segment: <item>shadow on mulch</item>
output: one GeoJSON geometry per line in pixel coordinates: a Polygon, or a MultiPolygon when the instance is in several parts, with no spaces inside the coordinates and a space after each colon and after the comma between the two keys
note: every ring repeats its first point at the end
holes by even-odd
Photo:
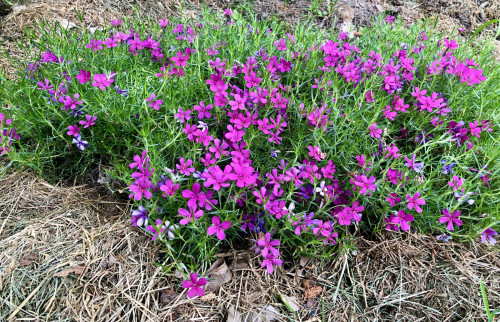
{"type": "Polygon", "coordinates": [[[418,235],[385,234],[380,242],[358,239],[358,250],[327,263],[302,258],[296,262],[283,263],[287,270],[279,269],[271,276],[260,267],[258,257],[247,251],[219,254],[219,260],[210,271],[211,277],[206,295],[199,299],[188,299],[180,285],[183,279],[179,272],[165,274],[161,267],[154,265],[161,253],[160,245],[152,243],[149,237],[129,224],[126,204],[96,195],[95,189],[83,187],[64,188],[51,185],[29,174],[11,173],[0,179],[0,253],[0,321],[15,318],[70,321],[168,321],[193,319],[207,321],[224,319],[235,314],[246,320],[272,320],[347,321],[400,320],[404,321],[485,320],[485,313],[479,286],[480,278],[485,282],[491,309],[500,307],[500,255],[479,245],[436,242],[435,238],[418,235]]]}

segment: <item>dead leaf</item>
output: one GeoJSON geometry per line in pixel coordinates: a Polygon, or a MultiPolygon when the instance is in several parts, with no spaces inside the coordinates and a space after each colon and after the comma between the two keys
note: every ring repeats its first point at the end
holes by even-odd
{"type": "Polygon", "coordinates": [[[16,5],[12,6],[12,10],[14,14],[16,14],[23,11],[27,9],[27,6],[25,5],[20,5],[14,4],[16,5]]]}
{"type": "Polygon", "coordinates": [[[310,298],[309,298],[306,303],[306,307],[310,309],[311,308],[317,304],[317,300],[310,298]]]}
{"type": "Polygon", "coordinates": [[[118,262],[116,258],[111,254],[110,253],[108,260],[109,263],[112,264],[116,264],[118,262]]]}
{"type": "Polygon", "coordinates": [[[160,301],[162,303],[169,303],[175,300],[175,298],[179,295],[169,289],[163,289],[161,290],[160,301]]]}
{"type": "Polygon", "coordinates": [[[309,260],[309,258],[307,257],[301,257],[300,260],[299,264],[303,267],[306,266],[309,260]]]}
{"type": "Polygon", "coordinates": [[[281,294],[280,295],[280,296],[282,300],[287,306],[290,309],[294,312],[298,312],[301,308],[296,298],[281,294]]]}
{"type": "Polygon", "coordinates": [[[254,303],[261,295],[262,297],[262,292],[260,291],[255,291],[257,292],[250,293],[247,298],[247,301],[250,303],[254,303]]]}
{"type": "Polygon", "coordinates": [[[381,5],[377,4],[376,3],[376,7],[379,12],[384,12],[384,9],[381,5]]]}
{"type": "Polygon", "coordinates": [[[241,315],[236,309],[235,306],[231,306],[228,310],[228,316],[226,322],[242,322],[241,315]]]}
{"type": "Polygon", "coordinates": [[[322,287],[318,286],[315,286],[310,288],[304,292],[304,296],[306,299],[311,298],[313,298],[319,295],[322,291],[322,287]]]}
{"type": "Polygon", "coordinates": [[[62,271],[58,272],[54,274],[54,277],[66,277],[70,274],[73,273],[76,275],[81,275],[83,272],[85,268],[86,267],[80,266],[74,266],[76,267],[69,268],[62,271]]]}
{"type": "Polygon", "coordinates": [[[66,19],[57,18],[59,19],[56,19],[60,22],[61,26],[65,29],[71,29],[76,27],[76,24],[72,22],[70,22],[66,19]]]}
{"type": "Polygon", "coordinates": [[[208,293],[202,296],[200,299],[202,302],[209,302],[213,301],[216,297],[217,296],[213,293],[212,292],[208,293]]]}
{"type": "MultiPolygon", "coordinates": [[[[224,284],[229,283],[232,279],[232,274],[228,267],[226,263],[222,259],[222,264],[219,266],[213,269],[212,271],[208,270],[207,273],[209,273],[211,278],[208,282],[206,287],[206,291],[209,292],[214,292],[218,289],[224,284]]],[[[216,261],[220,262],[221,260],[216,261]]]]}
{"type": "Polygon", "coordinates": [[[20,265],[24,266],[28,266],[35,262],[37,262],[39,259],[38,255],[34,254],[30,254],[23,257],[19,260],[20,265]]]}

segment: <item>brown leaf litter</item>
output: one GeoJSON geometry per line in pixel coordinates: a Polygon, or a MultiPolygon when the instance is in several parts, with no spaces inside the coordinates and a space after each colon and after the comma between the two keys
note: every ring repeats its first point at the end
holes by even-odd
{"type": "Polygon", "coordinates": [[[340,255],[328,263],[305,258],[283,263],[288,269],[277,269],[271,276],[260,267],[260,258],[244,250],[223,254],[212,266],[206,296],[189,300],[180,285],[185,276],[165,273],[155,264],[162,248],[142,232],[129,224],[127,205],[112,199],[104,199],[86,187],[67,187],[53,186],[28,174],[9,174],[0,179],[0,235],[0,320],[15,318],[49,320],[114,321],[163,321],[188,320],[213,321],[235,316],[242,319],[285,321],[289,319],[343,321],[401,320],[406,321],[483,320],[485,316],[478,280],[484,280],[491,309],[500,308],[500,258],[497,251],[486,250],[482,245],[444,244],[426,236],[386,234],[382,241],[376,242],[359,239],[357,253],[340,255]]]}

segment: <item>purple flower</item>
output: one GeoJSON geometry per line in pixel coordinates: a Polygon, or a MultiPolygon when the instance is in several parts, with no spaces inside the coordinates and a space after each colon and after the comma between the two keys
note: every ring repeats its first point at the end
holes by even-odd
{"type": "Polygon", "coordinates": [[[224,240],[226,236],[223,230],[230,228],[232,222],[228,221],[221,222],[219,217],[217,216],[213,216],[212,221],[213,225],[208,228],[207,230],[207,234],[211,236],[212,235],[216,234],[216,237],[220,240],[224,240]]]}
{"type": "Polygon", "coordinates": [[[450,232],[454,230],[453,224],[460,226],[462,225],[462,221],[459,219],[460,213],[460,211],[456,210],[451,215],[448,209],[443,209],[442,213],[443,213],[444,216],[439,218],[439,222],[442,224],[447,223],[447,228],[450,232]]]}
{"type": "Polygon", "coordinates": [[[190,279],[188,280],[184,280],[182,284],[182,287],[189,290],[187,294],[191,298],[198,296],[200,297],[204,295],[205,291],[201,287],[207,284],[207,279],[202,277],[198,279],[198,275],[194,273],[190,273],[190,279]]]}
{"type": "Polygon", "coordinates": [[[145,207],[141,206],[138,206],[140,207],[136,210],[132,210],[132,214],[131,212],[132,217],[133,218],[129,220],[131,221],[133,226],[143,226],[147,224],[148,222],[148,216],[145,207]]]}
{"type": "Polygon", "coordinates": [[[413,154],[411,159],[410,159],[405,156],[406,166],[409,168],[413,169],[414,171],[418,173],[422,172],[423,166],[424,168],[424,164],[423,162],[417,163],[415,161],[416,155],[413,154]]]}
{"type": "Polygon", "coordinates": [[[442,168],[442,173],[445,174],[449,174],[447,173],[454,174],[454,170],[452,169],[456,164],[453,162],[448,163],[446,160],[442,160],[441,162],[444,166],[442,168]]]}
{"type": "Polygon", "coordinates": [[[90,71],[80,70],[80,73],[75,77],[79,82],[81,84],[85,83],[91,80],[91,75],[90,71]]]}
{"type": "Polygon", "coordinates": [[[83,151],[88,145],[89,145],[87,141],[83,140],[82,141],[81,135],[79,135],[75,137],[77,138],[73,138],[72,142],[76,144],[78,149],[83,151]]]}
{"type": "Polygon", "coordinates": [[[416,192],[414,196],[412,197],[408,193],[406,197],[408,201],[407,203],[408,207],[410,210],[414,208],[417,213],[421,213],[422,211],[423,210],[419,207],[422,205],[425,205],[425,201],[423,198],[419,200],[420,194],[419,192],[416,192]]]}
{"type": "Polygon", "coordinates": [[[483,243],[487,243],[488,241],[491,245],[495,245],[496,244],[496,240],[492,237],[495,236],[499,235],[498,234],[496,231],[491,228],[487,228],[487,229],[483,231],[481,237],[481,242],[483,243]]]}

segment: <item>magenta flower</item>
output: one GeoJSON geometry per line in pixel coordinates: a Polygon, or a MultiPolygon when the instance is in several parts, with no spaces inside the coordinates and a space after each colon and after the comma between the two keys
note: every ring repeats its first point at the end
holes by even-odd
{"type": "Polygon", "coordinates": [[[376,184],[375,186],[376,178],[372,175],[369,179],[364,175],[357,175],[354,184],[357,186],[361,187],[360,194],[365,194],[369,191],[367,190],[375,191],[376,189],[376,184]]]}
{"type": "Polygon", "coordinates": [[[395,206],[397,202],[398,203],[402,201],[401,200],[398,196],[397,193],[390,193],[388,197],[386,199],[390,204],[390,206],[395,206]]]}
{"type": "Polygon", "coordinates": [[[285,51],[287,50],[286,39],[279,39],[279,41],[274,42],[274,44],[280,52],[281,51],[285,51]]]}
{"type": "Polygon", "coordinates": [[[474,123],[469,123],[469,124],[471,135],[478,136],[476,137],[480,138],[480,134],[482,130],[481,126],[478,126],[478,122],[476,121],[472,122],[474,123]]]}
{"type": "Polygon", "coordinates": [[[164,193],[162,195],[163,197],[174,196],[176,192],[179,188],[179,184],[172,184],[174,183],[170,180],[166,180],[164,184],[160,186],[160,190],[164,193]]]}
{"type": "Polygon", "coordinates": [[[407,203],[408,207],[410,210],[414,208],[417,213],[421,213],[422,211],[423,210],[419,207],[422,205],[425,205],[425,201],[423,198],[419,200],[420,194],[419,192],[416,192],[414,196],[412,198],[408,193],[406,197],[408,201],[407,203]]]}
{"type": "Polygon", "coordinates": [[[163,104],[163,100],[155,100],[156,95],[153,92],[147,99],[146,97],[146,102],[150,102],[152,103],[148,106],[151,108],[156,109],[154,110],[159,110],[161,105],[163,104]]]}
{"type": "Polygon", "coordinates": [[[394,16],[388,15],[387,15],[386,19],[387,23],[394,24],[395,20],[394,21],[395,17],[394,16]]]}
{"type": "Polygon", "coordinates": [[[192,187],[192,190],[187,190],[182,191],[182,196],[187,199],[189,199],[187,203],[188,208],[189,207],[196,207],[197,203],[203,203],[206,199],[205,193],[202,191],[199,183],[194,183],[192,187]]]}
{"type": "Polygon", "coordinates": [[[309,154],[310,157],[314,158],[319,161],[320,161],[327,155],[322,153],[319,146],[314,146],[314,149],[312,146],[308,146],[309,154]]]}
{"type": "Polygon", "coordinates": [[[180,216],[185,217],[178,222],[182,225],[186,225],[191,222],[193,222],[202,217],[204,213],[203,210],[197,210],[196,206],[194,207],[188,207],[189,211],[183,208],[179,208],[178,212],[180,216]]]}
{"type": "Polygon", "coordinates": [[[140,201],[144,195],[145,199],[149,199],[152,197],[152,193],[148,189],[151,187],[152,183],[146,177],[142,177],[135,180],[135,183],[130,185],[130,191],[133,192],[129,195],[129,199],[130,198],[134,197],[135,200],[140,201]]]}
{"type": "Polygon", "coordinates": [[[180,173],[184,175],[189,176],[195,171],[195,168],[191,166],[193,163],[194,162],[190,159],[189,158],[186,162],[184,158],[181,158],[179,162],[179,164],[176,164],[176,168],[178,169],[180,173]]]}
{"type": "Polygon", "coordinates": [[[188,61],[189,57],[189,55],[184,55],[180,52],[177,52],[176,56],[171,57],[171,61],[175,63],[173,64],[176,66],[186,66],[186,62],[188,61]]]}
{"type": "Polygon", "coordinates": [[[265,234],[264,239],[265,240],[259,239],[257,241],[258,246],[262,248],[262,256],[267,257],[269,253],[270,254],[274,257],[278,257],[280,252],[275,248],[273,247],[281,245],[279,240],[275,240],[271,241],[271,235],[269,232],[265,234]]]}
{"type": "Polygon", "coordinates": [[[94,125],[97,118],[96,116],[86,115],[86,120],[83,120],[79,121],[79,124],[84,125],[84,128],[88,128],[94,125]]]}
{"type": "Polygon", "coordinates": [[[414,220],[414,217],[410,214],[406,214],[404,210],[400,210],[397,214],[398,219],[399,217],[399,223],[402,231],[409,231],[410,229],[410,224],[408,224],[414,220]]]}
{"type": "Polygon", "coordinates": [[[399,226],[396,224],[399,224],[401,219],[401,218],[398,217],[394,215],[392,215],[388,218],[384,218],[384,220],[386,223],[386,229],[390,231],[399,231],[399,226]]]}
{"type": "Polygon", "coordinates": [[[465,180],[457,176],[453,176],[451,181],[448,182],[448,185],[453,188],[453,191],[455,191],[459,189],[463,184],[465,180]]]}
{"type": "Polygon", "coordinates": [[[268,254],[265,258],[261,264],[261,267],[266,267],[269,274],[272,274],[274,270],[273,265],[280,266],[282,265],[282,261],[271,254],[268,254]]]}
{"type": "Polygon", "coordinates": [[[241,188],[249,186],[255,183],[256,179],[253,175],[254,169],[254,167],[237,164],[233,164],[233,169],[234,173],[230,173],[227,177],[231,180],[236,181],[236,185],[241,188]]]}
{"type": "Polygon", "coordinates": [[[203,101],[200,101],[199,105],[196,105],[192,108],[196,111],[200,113],[198,113],[198,117],[199,119],[208,118],[206,119],[211,118],[212,114],[209,111],[213,109],[213,105],[211,104],[210,104],[206,106],[205,105],[203,101]]]}
{"type": "Polygon", "coordinates": [[[224,230],[228,229],[231,225],[231,221],[227,221],[221,222],[219,217],[218,216],[214,216],[213,218],[212,216],[212,223],[214,224],[207,229],[207,234],[210,236],[216,234],[216,237],[220,240],[224,240],[226,236],[224,232],[224,230]]]}
{"type": "Polygon", "coordinates": [[[456,210],[451,215],[448,209],[443,209],[442,214],[443,212],[444,216],[439,218],[439,222],[442,224],[447,223],[447,228],[450,232],[454,230],[453,224],[460,226],[462,225],[462,221],[459,219],[460,213],[460,211],[456,210]]]}
{"type": "Polygon", "coordinates": [[[190,120],[191,118],[191,110],[187,109],[189,110],[184,111],[183,108],[179,108],[178,114],[177,112],[174,116],[174,117],[180,120],[181,123],[184,123],[186,119],[187,120],[190,120]]]}
{"type": "Polygon", "coordinates": [[[92,86],[97,87],[102,90],[104,90],[111,85],[114,81],[114,80],[112,77],[114,76],[114,72],[112,72],[112,75],[108,78],[109,77],[105,74],[97,74],[93,76],[93,78],[94,82],[92,82],[92,86]]]}
{"type": "Polygon", "coordinates": [[[377,129],[377,123],[374,122],[370,127],[369,125],[370,135],[373,138],[379,138],[381,137],[382,129],[377,129]]]}
{"type": "Polygon", "coordinates": [[[495,236],[499,235],[498,234],[496,231],[491,228],[487,228],[487,229],[483,231],[481,237],[481,242],[483,243],[487,243],[488,241],[491,245],[495,245],[496,244],[496,240],[492,237],[495,236]]]}
{"type": "Polygon", "coordinates": [[[80,70],[80,72],[75,78],[80,82],[78,83],[83,84],[91,80],[91,75],[90,71],[80,70]]]}
{"type": "Polygon", "coordinates": [[[76,137],[78,136],[80,131],[80,127],[77,127],[79,126],[75,124],[68,126],[67,136],[68,135],[76,137]]]}
{"type": "Polygon", "coordinates": [[[395,159],[402,155],[398,153],[399,149],[396,145],[391,145],[393,146],[387,146],[387,147],[384,151],[388,152],[387,153],[385,156],[385,159],[387,159],[391,157],[392,157],[395,159]]]}
{"type": "Polygon", "coordinates": [[[202,277],[198,279],[198,275],[194,273],[190,273],[190,279],[188,280],[184,280],[182,284],[182,288],[189,289],[188,293],[187,293],[190,298],[195,298],[193,297],[198,296],[200,297],[204,295],[205,291],[201,287],[207,284],[207,279],[202,277]]]}
{"type": "Polygon", "coordinates": [[[164,19],[159,19],[159,23],[160,27],[164,28],[168,26],[169,21],[168,19],[162,20],[164,19]]]}

